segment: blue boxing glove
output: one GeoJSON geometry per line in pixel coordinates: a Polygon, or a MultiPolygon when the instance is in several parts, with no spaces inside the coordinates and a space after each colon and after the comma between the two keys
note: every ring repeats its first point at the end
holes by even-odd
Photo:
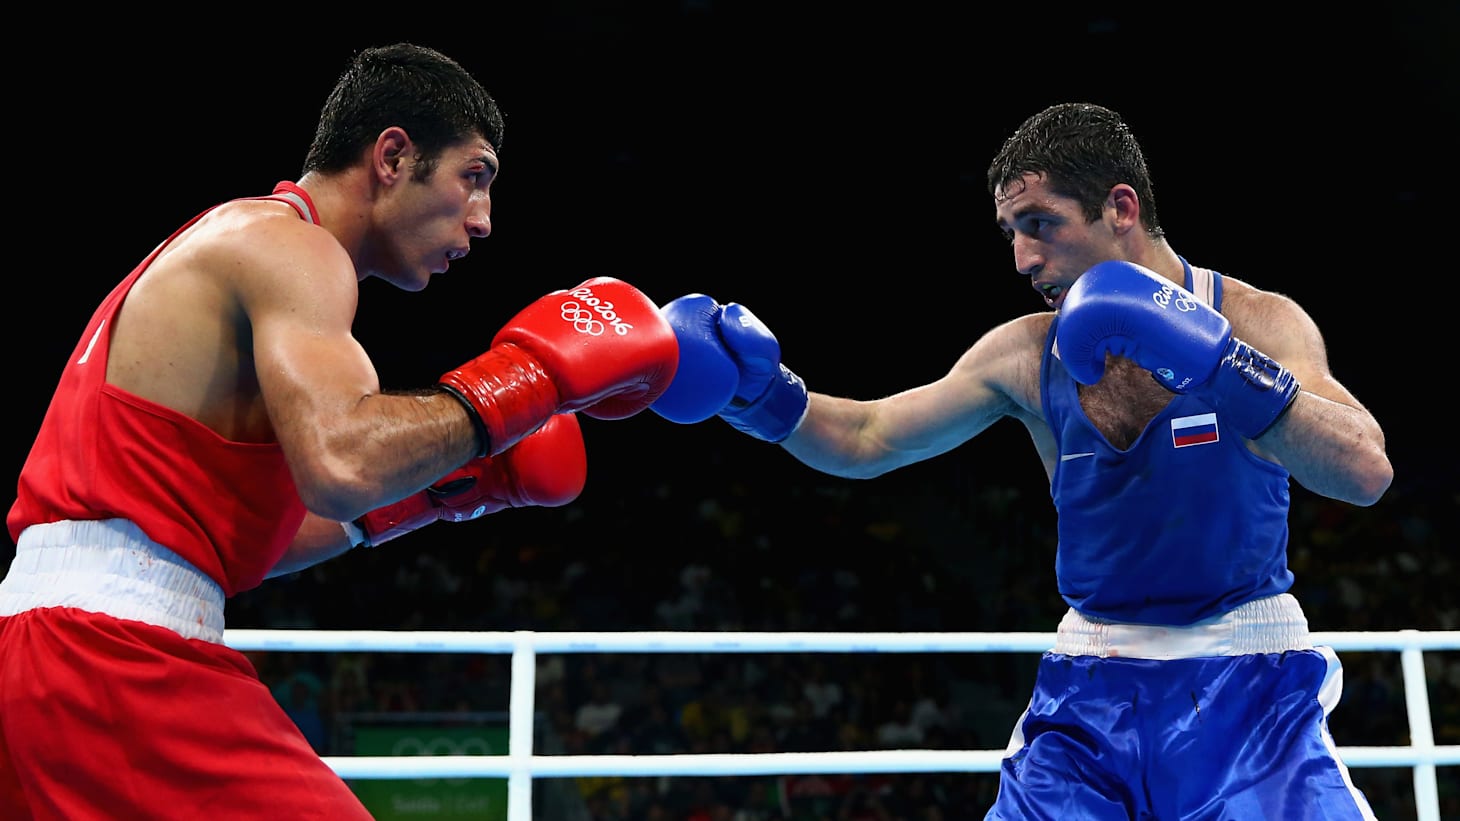
{"type": "Polygon", "coordinates": [[[800,424],[808,409],[809,397],[805,383],[781,362],[779,343],[770,330],[745,307],[736,303],[728,303],[719,316],[721,335],[739,368],[740,377],[733,401],[718,414],[735,428],[762,440],[778,443],[787,438],[800,424]]]}
{"type": "Polygon", "coordinates": [[[1109,260],[1087,270],[1070,288],[1059,310],[1057,341],[1061,359],[1074,379],[1085,384],[1098,383],[1104,372],[1106,352],[1125,357],[1150,370],[1159,384],[1174,392],[1196,396],[1222,414],[1240,434],[1252,440],[1262,435],[1289,407],[1300,389],[1298,380],[1279,363],[1232,335],[1229,320],[1191,293],[1138,264],[1109,260]]]}
{"type": "Polygon", "coordinates": [[[808,395],[804,382],[781,363],[779,344],[774,335],[745,307],[734,302],[723,306],[704,294],[691,294],[667,303],[661,311],[674,329],[680,348],[679,370],[669,388],[649,407],[657,413],[673,422],[694,423],[717,414],[738,430],[765,441],[782,442],[799,425],[808,408],[808,395]]]}
{"type": "Polygon", "coordinates": [[[733,400],[740,379],[739,368],[721,338],[719,326],[722,307],[711,297],[701,294],[690,294],[671,301],[661,308],[661,312],[673,329],[679,345],[679,366],[669,387],[650,405],[650,409],[670,421],[682,424],[696,423],[716,415],[733,400]]]}

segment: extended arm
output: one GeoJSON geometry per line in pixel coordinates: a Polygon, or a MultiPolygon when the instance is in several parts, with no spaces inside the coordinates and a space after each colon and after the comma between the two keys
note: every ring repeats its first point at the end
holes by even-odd
{"type": "Polygon", "coordinates": [[[716,415],[750,436],[777,443],[803,463],[822,472],[849,478],[869,478],[950,451],[1006,416],[1030,420],[1037,412],[1037,377],[1039,342],[1046,327],[1030,316],[995,327],[968,349],[946,375],[931,383],[872,400],[857,400],[808,391],[803,381],[781,363],[779,343],[769,329],[747,309],[735,303],[721,305],[709,297],[695,293],[667,304],[664,310],[680,341],[680,373],[652,410],[673,421],[688,424],[716,415]]]}

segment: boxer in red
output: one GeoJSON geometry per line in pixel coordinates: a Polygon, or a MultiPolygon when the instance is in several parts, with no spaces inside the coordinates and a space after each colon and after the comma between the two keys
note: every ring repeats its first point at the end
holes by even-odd
{"type": "Polygon", "coordinates": [[[241,818],[345,819],[370,817],[345,783],[315,753],[241,654],[222,644],[225,598],[360,546],[379,544],[435,521],[468,521],[507,507],[566,505],[583,487],[587,462],[576,414],[621,420],[647,407],[666,389],[678,365],[678,341],[652,301],[624,281],[602,277],[548,293],[510,319],[481,354],[421,390],[383,391],[373,364],[352,334],[360,282],[371,276],[415,292],[490,233],[491,188],[498,170],[504,120],[493,98],[458,63],[433,50],[405,43],[359,51],[327,97],[298,181],[279,183],[271,194],[215,204],[180,228],[119,282],[94,313],[67,362],[22,472],[6,524],[17,554],[0,588],[0,816],[6,819],[241,818]]]}

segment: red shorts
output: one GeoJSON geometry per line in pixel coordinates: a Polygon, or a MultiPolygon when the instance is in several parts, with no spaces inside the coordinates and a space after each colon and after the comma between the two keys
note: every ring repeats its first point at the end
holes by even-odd
{"type": "Polygon", "coordinates": [[[248,657],[224,644],[181,635],[168,627],[67,606],[37,606],[0,616],[0,817],[9,821],[81,821],[144,818],[150,821],[226,819],[372,819],[352,790],[318,755],[260,680],[248,657]]]}

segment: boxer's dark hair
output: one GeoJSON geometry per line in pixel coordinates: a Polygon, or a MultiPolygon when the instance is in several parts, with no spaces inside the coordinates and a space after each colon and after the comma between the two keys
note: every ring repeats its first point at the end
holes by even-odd
{"type": "Polygon", "coordinates": [[[504,133],[504,118],[494,98],[456,61],[433,49],[406,42],[359,51],[341,74],[323,106],[313,139],[304,162],[303,172],[339,172],[351,166],[384,129],[394,126],[402,127],[419,148],[417,178],[429,176],[442,149],[478,134],[500,152],[504,133]]]}
{"type": "Polygon", "coordinates": [[[1130,185],[1139,197],[1141,223],[1148,234],[1157,238],[1165,235],[1158,216],[1152,181],[1143,152],[1129,126],[1116,111],[1091,103],[1059,103],[1030,116],[1009,136],[991,162],[987,174],[988,193],[997,198],[1007,190],[1021,190],[1026,173],[1041,175],[1054,193],[1077,200],[1088,222],[1098,221],[1111,188],[1121,182],[1130,185]]]}

